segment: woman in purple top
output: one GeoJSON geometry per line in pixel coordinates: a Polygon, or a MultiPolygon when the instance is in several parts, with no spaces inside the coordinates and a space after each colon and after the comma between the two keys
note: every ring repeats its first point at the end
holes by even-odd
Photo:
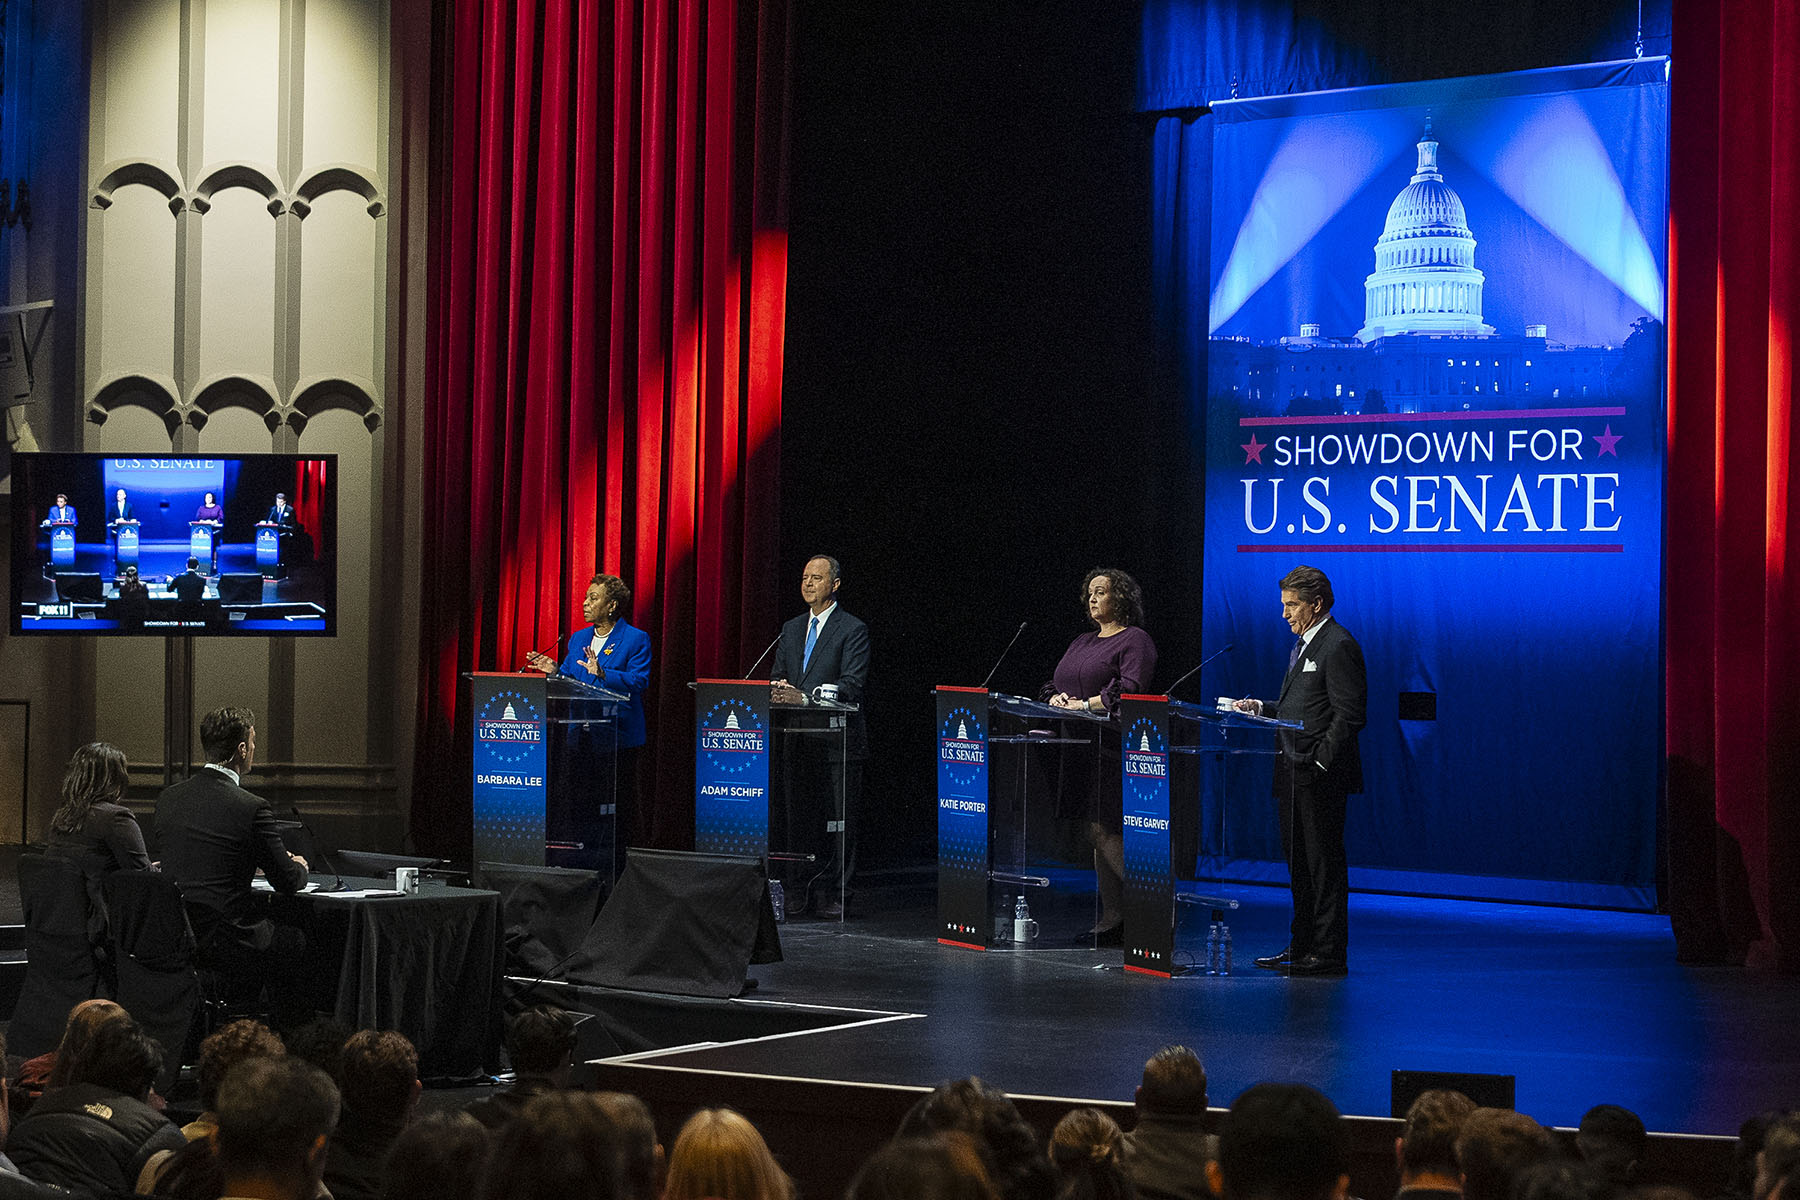
{"type": "MultiPolygon", "coordinates": [[[[1158,656],[1154,643],[1142,627],[1144,613],[1141,589],[1127,573],[1113,568],[1095,568],[1085,577],[1082,594],[1087,615],[1096,628],[1075,638],[1054,671],[1048,702],[1053,706],[1114,714],[1121,694],[1145,691],[1154,675],[1158,656]]],[[[1092,933],[1101,944],[1117,944],[1122,934],[1123,862],[1121,773],[1119,763],[1119,732],[1110,725],[1100,731],[1099,796],[1094,795],[1095,766],[1091,752],[1065,756],[1059,814],[1086,819],[1094,855],[1101,911],[1092,933]]]]}
{"type": "Polygon", "coordinates": [[[206,492],[204,498],[204,503],[197,509],[193,520],[212,522],[222,524],[224,515],[223,510],[216,502],[214,493],[206,492]]]}

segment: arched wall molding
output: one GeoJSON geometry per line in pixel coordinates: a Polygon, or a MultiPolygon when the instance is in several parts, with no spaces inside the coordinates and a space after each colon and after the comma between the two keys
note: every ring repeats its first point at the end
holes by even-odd
{"type": "Polygon", "coordinates": [[[303,431],[307,421],[323,412],[336,409],[352,412],[361,418],[365,426],[372,432],[380,426],[382,419],[381,405],[373,398],[377,390],[370,380],[344,376],[316,376],[302,380],[292,405],[288,423],[298,433],[303,431]]]}
{"type": "Polygon", "coordinates": [[[218,372],[201,381],[188,408],[188,422],[198,429],[204,425],[206,417],[227,407],[241,408],[266,417],[280,409],[279,393],[272,376],[252,373],[218,372]]]}
{"type": "Polygon", "coordinates": [[[91,424],[103,425],[114,410],[130,407],[143,408],[159,416],[172,437],[182,422],[181,405],[177,397],[178,390],[172,377],[161,373],[121,372],[103,379],[90,398],[84,415],[91,424]]]}
{"type": "Polygon", "coordinates": [[[333,191],[349,191],[364,198],[370,217],[382,217],[386,211],[385,198],[373,172],[349,163],[331,163],[319,167],[302,179],[295,191],[291,207],[302,219],[309,213],[312,205],[319,197],[333,191]]]}
{"type": "Polygon", "coordinates": [[[211,208],[213,198],[217,193],[235,187],[247,188],[266,199],[271,216],[279,216],[288,203],[274,177],[274,173],[264,165],[245,161],[220,164],[210,169],[194,189],[191,201],[196,211],[204,214],[211,208]]]}
{"type": "Polygon", "coordinates": [[[185,204],[178,171],[172,164],[150,159],[122,159],[106,164],[90,194],[90,203],[95,207],[104,210],[112,206],[114,194],[119,188],[135,184],[150,187],[168,200],[171,212],[179,212],[185,204]]]}

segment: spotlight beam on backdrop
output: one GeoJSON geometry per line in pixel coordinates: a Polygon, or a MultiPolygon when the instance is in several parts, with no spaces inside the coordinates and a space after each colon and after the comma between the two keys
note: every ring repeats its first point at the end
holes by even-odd
{"type": "Polygon", "coordinates": [[[1563,96],[1547,100],[1520,123],[1479,123],[1471,130],[1464,159],[1488,176],[1510,199],[1657,320],[1664,319],[1664,290],[1660,267],[1628,201],[1611,153],[1586,113],[1573,99],[1563,96]]]}
{"type": "Polygon", "coordinates": [[[1396,146],[1417,141],[1417,121],[1407,111],[1377,110],[1297,123],[1273,154],[1249,206],[1210,301],[1209,333],[1216,333],[1239,309],[1305,246],[1337,213],[1393,159],[1396,146]]]}

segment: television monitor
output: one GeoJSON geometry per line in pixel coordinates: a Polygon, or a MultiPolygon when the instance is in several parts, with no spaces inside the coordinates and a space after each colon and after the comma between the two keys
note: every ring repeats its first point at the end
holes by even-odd
{"type": "Polygon", "coordinates": [[[229,636],[333,636],[336,628],[337,463],[334,455],[117,456],[80,453],[14,453],[12,462],[9,628],[14,635],[229,636]]]}

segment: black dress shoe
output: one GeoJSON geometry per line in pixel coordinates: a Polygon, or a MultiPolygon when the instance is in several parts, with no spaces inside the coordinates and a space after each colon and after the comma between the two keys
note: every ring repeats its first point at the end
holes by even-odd
{"type": "Polygon", "coordinates": [[[1323,958],[1317,955],[1310,954],[1287,963],[1286,973],[1291,976],[1344,976],[1348,974],[1347,964],[1343,960],[1323,958]]]}
{"type": "Polygon", "coordinates": [[[1285,947],[1275,954],[1254,959],[1254,965],[1259,968],[1277,970],[1286,967],[1292,960],[1291,948],[1285,947]]]}
{"type": "Polygon", "coordinates": [[[821,899],[811,910],[814,915],[823,920],[830,921],[837,921],[845,918],[845,906],[835,897],[821,899]]]}

